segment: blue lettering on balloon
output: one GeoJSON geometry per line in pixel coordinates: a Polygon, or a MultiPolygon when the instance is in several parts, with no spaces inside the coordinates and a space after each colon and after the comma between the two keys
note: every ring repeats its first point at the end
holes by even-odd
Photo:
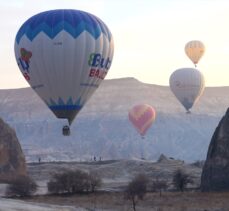
{"type": "Polygon", "coordinates": [[[89,57],[88,64],[89,66],[94,67],[101,68],[105,68],[107,71],[110,67],[111,63],[111,61],[109,57],[105,58],[104,59],[100,53],[91,53],[89,57]]]}

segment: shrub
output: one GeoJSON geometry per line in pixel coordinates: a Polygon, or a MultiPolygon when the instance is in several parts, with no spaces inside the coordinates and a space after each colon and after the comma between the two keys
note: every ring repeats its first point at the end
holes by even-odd
{"type": "Polygon", "coordinates": [[[191,165],[199,168],[203,168],[203,167],[205,163],[205,161],[203,160],[198,160],[193,163],[191,165]]]}
{"type": "Polygon", "coordinates": [[[16,179],[10,184],[7,186],[6,193],[7,196],[18,196],[22,197],[31,196],[37,189],[37,185],[33,179],[27,176],[21,176],[16,179]]]}

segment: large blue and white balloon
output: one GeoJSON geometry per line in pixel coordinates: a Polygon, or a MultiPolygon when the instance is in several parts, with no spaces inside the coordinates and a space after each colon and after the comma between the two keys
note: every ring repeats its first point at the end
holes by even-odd
{"type": "Polygon", "coordinates": [[[70,125],[74,118],[90,97],[98,87],[106,75],[111,65],[113,56],[114,45],[112,35],[107,26],[97,17],[89,13],[77,10],[67,10],[53,10],[40,13],[28,19],[21,27],[16,35],[15,44],[15,54],[18,65],[23,75],[30,85],[58,118],[67,118],[70,125]]]}

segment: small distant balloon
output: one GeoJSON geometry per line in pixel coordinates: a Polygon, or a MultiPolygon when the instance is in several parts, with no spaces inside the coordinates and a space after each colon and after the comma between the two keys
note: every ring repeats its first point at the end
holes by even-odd
{"type": "Polygon", "coordinates": [[[193,41],[189,41],[185,46],[185,52],[186,54],[189,58],[194,64],[196,66],[201,58],[204,54],[205,50],[205,46],[204,45],[201,41],[197,40],[191,40],[193,41]]]}
{"type": "Polygon", "coordinates": [[[130,109],[129,114],[129,119],[130,121],[136,129],[143,138],[147,131],[151,126],[154,122],[156,117],[156,113],[155,109],[151,106],[147,104],[139,104],[141,105],[137,105],[130,109]]]}
{"type": "Polygon", "coordinates": [[[170,84],[170,88],[173,93],[181,104],[183,105],[187,112],[187,113],[191,112],[188,110],[193,107],[193,106],[199,99],[203,92],[205,87],[205,83],[203,74],[198,70],[194,68],[180,68],[175,71],[171,74],[169,82],[170,84]]]}

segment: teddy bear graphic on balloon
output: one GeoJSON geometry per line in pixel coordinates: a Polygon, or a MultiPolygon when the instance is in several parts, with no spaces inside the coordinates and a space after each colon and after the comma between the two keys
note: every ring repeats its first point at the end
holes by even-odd
{"type": "Polygon", "coordinates": [[[32,56],[32,52],[28,51],[24,48],[21,48],[20,51],[21,57],[18,59],[19,61],[18,65],[22,65],[21,66],[23,69],[23,74],[26,80],[28,81],[30,80],[29,71],[29,67],[30,59],[32,56]]]}

